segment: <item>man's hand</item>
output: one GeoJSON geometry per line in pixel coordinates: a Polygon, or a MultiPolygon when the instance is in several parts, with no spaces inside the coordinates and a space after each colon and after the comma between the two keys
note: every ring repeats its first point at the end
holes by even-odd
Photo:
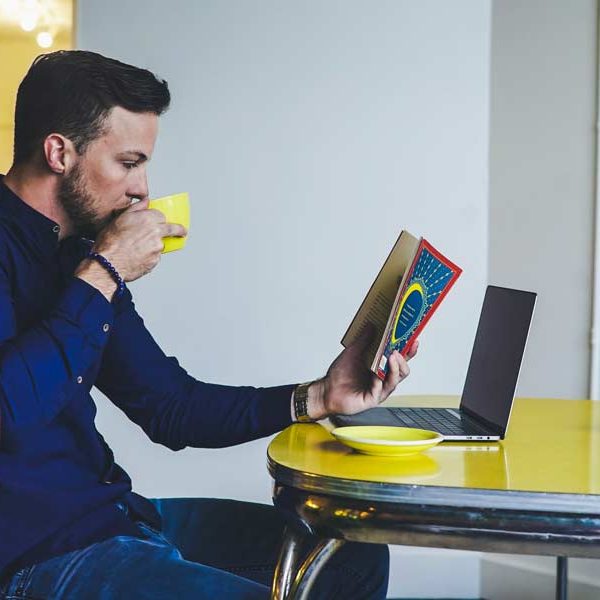
{"type": "MultiPolygon", "coordinates": [[[[93,251],[103,255],[115,268],[125,282],[134,281],[151,271],[159,262],[163,248],[163,236],[187,236],[187,230],[181,225],[166,222],[164,215],[158,210],[148,209],[148,199],[138,201],[112,221],[99,233],[93,247],[93,251]]],[[[79,266],[75,274],[100,290],[110,300],[116,288],[110,276],[102,266],[86,258],[79,266]]]]}
{"type": "Polygon", "coordinates": [[[113,265],[125,281],[133,281],[148,273],[158,264],[163,248],[162,237],[173,236],[184,236],[188,233],[183,225],[167,223],[163,214],[157,210],[148,209],[148,199],[137,202],[122,213],[100,232],[95,242],[93,250],[106,257],[113,265]]]}
{"type": "Polygon", "coordinates": [[[417,353],[418,341],[413,342],[406,359],[396,350],[389,357],[389,370],[383,382],[365,366],[363,355],[369,344],[372,333],[366,332],[362,336],[340,353],[329,368],[325,377],[315,382],[309,387],[307,406],[309,416],[316,420],[331,414],[353,414],[376,406],[387,398],[394,390],[398,384],[408,376],[410,371],[408,363],[417,353]]]}

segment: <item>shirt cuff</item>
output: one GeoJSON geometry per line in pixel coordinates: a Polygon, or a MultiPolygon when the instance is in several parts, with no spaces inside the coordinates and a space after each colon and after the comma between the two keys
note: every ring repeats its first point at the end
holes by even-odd
{"type": "Polygon", "coordinates": [[[292,394],[297,384],[261,388],[264,410],[261,416],[266,430],[274,432],[281,430],[292,424],[291,408],[290,407],[292,394]]]}
{"type": "Polygon", "coordinates": [[[98,289],[78,277],[74,277],[66,289],[57,307],[58,312],[62,313],[78,324],[86,336],[99,345],[104,345],[112,328],[114,319],[114,307],[98,289]]]}

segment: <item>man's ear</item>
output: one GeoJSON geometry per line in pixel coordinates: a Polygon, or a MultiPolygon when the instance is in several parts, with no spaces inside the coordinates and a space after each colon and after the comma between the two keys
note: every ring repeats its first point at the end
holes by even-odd
{"type": "Polygon", "coordinates": [[[45,138],[43,147],[45,160],[47,165],[54,173],[63,174],[69,170],[72,165],[76,162],[76,151],[74,146],[70,140],[60,134],[52,133],[45,138]]]}

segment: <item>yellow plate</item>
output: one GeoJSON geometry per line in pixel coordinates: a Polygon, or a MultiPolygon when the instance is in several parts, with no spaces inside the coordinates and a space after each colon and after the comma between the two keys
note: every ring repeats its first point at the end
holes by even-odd
{"type": "Polygon", "coordinates": [[[379,456],[407,456],[428,450],[442,441],[444,436],[436,432],[426,430],[391,426],[349,426],[336,428],[330,432],[340,442],[362,453],[379,456]]]}

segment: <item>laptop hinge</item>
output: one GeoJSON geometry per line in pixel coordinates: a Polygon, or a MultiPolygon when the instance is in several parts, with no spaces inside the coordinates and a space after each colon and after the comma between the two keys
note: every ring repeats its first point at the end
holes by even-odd
{"type": "Polygon", "coordinates": [[[486,429],[493,432],[494,434],[499,435],[501,439],[504,439],[506,429],[499,426],[499,425],[487,420],[465,407],[461,407],[459,411],[464,413],[478,424],[482,426],[486,429]]]}

